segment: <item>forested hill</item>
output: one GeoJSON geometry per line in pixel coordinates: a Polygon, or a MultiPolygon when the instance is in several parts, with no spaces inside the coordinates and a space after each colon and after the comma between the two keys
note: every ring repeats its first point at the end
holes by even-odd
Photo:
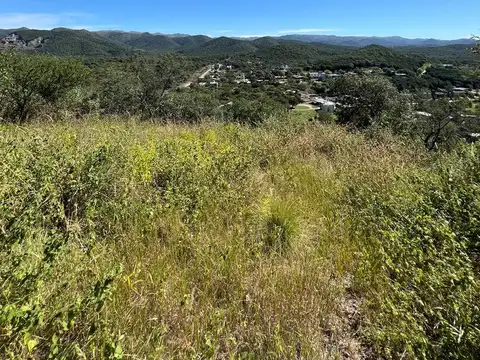
{"type": "Polygon", "coordinates": [[[62,28],[50,30],[33,30],[22,28],[15,30],[0,30],[0,47],[14,47],[24,50],[48,53],[61,56],[110,57],[130,56],[136,53],[157,53],[176,52],[191,56],[215,59],[234,56],[243,56],[250,57],[274,64],[283,63],[306,65],[314,65],[321,64],[327,67],[348,69],[357,66],[389,66],[397,68],[413,68],[423,61],[428,60],[451,62],[470,62],[472,55],[467,52],[469,45],[427,46],[420,47],[412,46],[395,48],[373,45],[362,47],[329,44],[314,42],[309,43],[282,38],[266,37],[248,40],[223,37],[213,39],[207,36],[171,35],[114,31],[90,32],[86,30],[74,30],[62,28]]]}
{"type": "Polygon", "coordinates": [[[180,51],[201,46],[213,39],[203,35],[189,36],[169,36],[146,33],[131,33],[116,31],[90,32],[86,30],[75,30],[60,28],[49,30],[34,30],[22,28],[14,30],[0,30],[0,46],[5,47],[9,46],[24,50],[30,50],[64,56],[91,56],[114,57],[130,55],[135,52],[143,52],[162,53],[174,51],[180,51]]]}
{"type": "Polygon", "coordinates": [[[361,47],[371,45],[379,45],[389,47],[414,46],[442,46],[458,44],[465,45],[471,45],[475,43],[475,41],[471,39],[442,40],[434,39],[410,39],[397,36],[383,37],[353,36],[318,35],[286,35],[279,37],[282,39],[299,41],[311,43],[323,43],[339,45],[343,45],[361,47]]]}
{"type": "Polygon", "coordinates": [[[9,42],[7,38],[3,37],[0,40],[0,47],[4,43],[8,43],[12,46],[22,49],[48,53],[61,56],[96,56],[109,57],[131,55],[132,49],[126,45],[120,42],[110,40],[98,34],[84,30],[74,30],[61,28],[50,30],[33,30],[22,28],[9,33],[17,36],[14,40],[9,42]]]}
{"type": "Polygon", "coordinates": [[[156,52],[167,52],[201,45],[213,39],[207,36],[201,35],[188,36],[190,35],[171,36],[147,33],[136,33],[117,31],[106,31],[98,33],[110,40],[118,41],[131,47],[137,49],[156,52]]]}
{"type": "Polygon", "coordinates": [[[414,54],[441,61],[451,63],[449,62],[468,63],[476,62],[480,59],[471,51],[472,45],[460,44],[452,44],[454,45],[438,46],[409,46],[396,48],[398,51],[409,54],[414,54]]]}

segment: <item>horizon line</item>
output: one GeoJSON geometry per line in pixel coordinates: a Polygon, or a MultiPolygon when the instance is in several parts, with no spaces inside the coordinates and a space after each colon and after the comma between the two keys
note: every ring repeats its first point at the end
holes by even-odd
{"type": "MultiPolygon", "coordinates": [[[[434,40],[445,41],[468,40],[473,40],[473,35],[457,38],[447,39],[428,37],[407,37],[400,35],[387,35],[383,36],[375,35],[356,34],[352,35],[341,35],[329,33],[320,33],[322,30],[317,33],[304,31],[294,32],[288,32],[285,30],[281,30],[275,33],[253,34],[231,34],[232,30],[213,31],[213,33],[223,34],[224,35],[213,36],[211,31],[209,34],[199,32],[199,33],[166,32],[154,31],[128,30],[123,30],[119,28],[115,28],[95,29],[97,26],[75,26],[71,27],[65,26],[61,26],[49,28],[31,28],[23,26],[24,27],[0,29],[1,30],[8,30],[13,32],[22,29],[47,31],[51,31],[57,29],[66,29],[75,31],[79,31],[83,30],[95,33],[104,32],[141,33],[139,34],[148,33],[154,35],[175,35],[196,36],[201,35],[213,38],[227,37],[231,38],[250,39],[266,37],[273,37],[300,36],[304,37],[313,36],[319,36],[345,38],[345,37],[368,38],[377,38],[381,39],[390,38],[400,38],[408,40],[434,40]]],[[[333,30],[334,29],[323,29],[326,31],[333,30]]]]}

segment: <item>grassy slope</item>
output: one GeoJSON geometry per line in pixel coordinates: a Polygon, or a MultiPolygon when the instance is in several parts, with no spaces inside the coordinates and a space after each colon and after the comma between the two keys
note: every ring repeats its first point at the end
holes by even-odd
{"type": "Polygon", "coordinates": [[[360,354],[359,335],[378,343],[380,354],[390,348],[408,349],[401,338],[377,338],[377,334],[396,334],[391,323],[375,323],[378,314],[389,313],[381,307],[389,293],[383,270],[357,256],[365,249],[372,226],[366,226],[369,216],[349,207],[353,199],[369,200],[411,188],[397,179],[402,176],[425,173],[424,156],[388,138],[376,142],[334,126],[275,123],[257,129],[211,124],[188,126],[92,121],[78,124],[33,125],[23,128],[2,125],[0,141],[1,168],[0,185],[3,244],[18,243],[7,258],[3,246],[0,273],[5,285],[1,300],[12,305],[11,331],[0,343],[23,357],[45,358],[50,351],[68,355],[76,342],[89,359],[128,354],[127,358],[231,358],[273,359],[339,357],[360,354]],[[362,309],[366,331],[353,325],[357,307],[362,309]],[[17,319],[34,319],[41,315],[41,324],[17,319]],[[41,258],[50,265],[42,268],[41,258]],[[378,281],[364,280],[373,275],[378,281]],[[103,351],[92,354],[92,347],[103,351]]]}

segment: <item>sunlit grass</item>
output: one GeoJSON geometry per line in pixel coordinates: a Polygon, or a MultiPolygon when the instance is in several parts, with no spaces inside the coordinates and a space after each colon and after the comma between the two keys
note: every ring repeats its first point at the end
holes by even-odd
{"type": "Polygon", "coordinates": [[[365,235],[360,228],[362,208],[353,214],[350,202],[352,190],[388,194],[402,176],[423,171],[427,155],[413,146],[388,137],[369,137],[350,133],[337,126],[288,120],[267,123],[256,128],[210,123],[195,125],[157,125],[138,122],[133,119],[90,119],[85,121],[50,124],[34,124],[24,127],[2,125],[0,137],[2,214],[2,229],[12,229],[4,233],[5,241],[18,241],[14,253],[21,266],[15,268],[2,249],[2,278],[9,287],[2,299],[21,304],[39,304],[33,314],[45,320],[38,325],[22,325],[25,332],[9,333],[4,329],[0,346],[23,357],[43,358],[52,353],[53,336],[58,338],[57,354],[70,356],[74,353],[96,358],[104,357],[185,359],[189,358],[306,359],[354,357],[361,353],[361,335],[349,322],[346,308],[353,288],[367,296],[366,283],[355,279],[360,265],[365,235]],[[41,267],[42,254],[55,236],[65,240],[45,269],[41,268],[37,286],[15,297],[15,281],[5,271],[13,269],[19,278],[41,267]],[[85,304],[85,313],[75,313],[73,326],[58,321],[75,309],[75,303],[85,304]],[[99,293],[105,278],[112,279],[112,286],[99,293]]]}

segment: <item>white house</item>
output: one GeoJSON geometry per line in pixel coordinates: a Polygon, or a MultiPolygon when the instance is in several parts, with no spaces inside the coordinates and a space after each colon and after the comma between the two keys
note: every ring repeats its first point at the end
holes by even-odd
{"type": "Polygon", "coordinates": [[[334,113],[336,109],[336,103],[326,99],[319,97],[317,97],[313,99],[313,103],[319,106],[320,109],[325,112],[330,113],[334,113]]]}

